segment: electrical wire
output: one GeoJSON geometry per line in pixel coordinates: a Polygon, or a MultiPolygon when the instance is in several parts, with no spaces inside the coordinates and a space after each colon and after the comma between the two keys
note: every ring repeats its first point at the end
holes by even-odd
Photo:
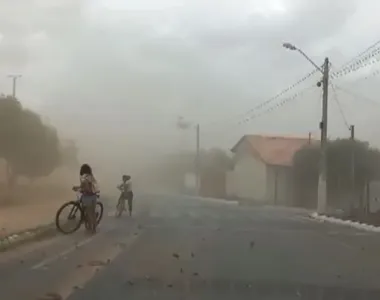
{"type": "Polygon", "coordinates": [[[355,72],[366,67],[373,65],[379,62],[380,60],[380,48],[376,48],[375,50],[362,59],[340,70],[330,75],[331,79],[335,79],[346,76],[347,75],[355,72]]]}
{"type": "Polygon", "coordinates": [[[351,64],[356,62],[358,60],[365,54],[370,50],[374,48],[378,45],[380,45],[380,40],[377,41],[358,54],[342,65],[339,69],[341,70],[351,64]]]}
{"type": "Polygon", "coordinates": [[[305,92],[310,90],[315,87],[314,83],[313,85],[307,87],[294,94],[293,95],[282,100],[275,105],[272,106],[267,109],[247,117],[239,122],[239,124],[244,124],[250,122],[255,119],[264,115],[266,115],[289,103],[295,100],[299,97],[303,95],[305,92]]]}
{"type": "Polygon", "coordinates": [[[338,85],[335,85],[336,89],[340,90],[348,95],[353,96],[355,98],[364,100],[372,104],[379,105],[380,105],[380,102],[379,102],[368,97],[359,93],[355,92],[352,91],[346,88],[344,88],[338,85]]]}
{"type": "Polygon", "coordinates": [[[273,97],[270,98],[260,103],[253,108],[247,111],[244,115],[248,114],[267,105],[271,103],[282,96],[286,93],[290,91],[305,81],[317,72],[319,71],[315,69],[314,70],[306,75],[290,86],[283,90],[279,93],[273,97]]]}
{"type": "MultiPolygon", "coordinates": [[[[274,96],[266,100],[261,102],[252,108],[242,113],[240,113],[231,117],[211,122],[209,122],[205,125],[213,125],[221,123],[230,122],[236,123],[237,118],[238,119],[249,119],[248,115],[267,106],[275,101],[285,94],[289,92],[299,85],[304,82],[318,72],[318,70],[314,69],[314,70],[304,76],[291,85],[284,89],[280,92],[274,96]]],[[[238,120],[238,124],[242,123],[238,120]]]]}
{"type": "MultiPolygon", "coordinates": [[[[380,54],[380,47],[375,47],[380,44],[380,40],[374,43],[361,52],[344,64],[335,72],[330,75],[331,79],[339,78],[349,74],[367,66],[374,64],[380,61],[380,57],[376,57],[380,54]]],[[[237,123],[241,124],[247,122],[252,119],[261,114],[256,114],[252,116],[246,116],[256,111],[261,109],[270,104],[299,85],[319,71],[315,68],[313,71],[307,74],[303,77],[290,86],[284,89],[279,93],[272,97],[258,104],[254,107],[243,113],[241,113],[230,118],[216,121],[208,124],[210,125],[228,121],[232,121],[238,118],[242,120],[237,123]]],[[[296,94],[283,100],[273,107],[281,106],[290,101],[291,101],[295,95],[294,99],[298,97],[297,92],[296,94]]],[[[267,111],[271,111],[275,108],[271,107],[269,109],[265,110],[263,114],[266,114],[267,111]]]]}

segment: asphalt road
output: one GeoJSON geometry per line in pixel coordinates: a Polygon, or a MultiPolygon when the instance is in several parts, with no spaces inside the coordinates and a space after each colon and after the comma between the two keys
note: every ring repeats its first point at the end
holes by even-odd
{"type": "Polygon", "coordinates": [[[97,235],[88,237],[83,230],[71,236],[59,236],[53,239],[21,247],[12,251],[0,254],[0,300],[65,299],[69,300],[166,299],[344,299],[380,299],[380,234],[357,231],[352,228],[313,221],[306,217],[306,212],[294,209],[263,207],[244,207],[228,203],[187,197],[161,196],[141,196],[136,198],[136,215],[115,220],[111,212],[103,221],[97,235]]]}

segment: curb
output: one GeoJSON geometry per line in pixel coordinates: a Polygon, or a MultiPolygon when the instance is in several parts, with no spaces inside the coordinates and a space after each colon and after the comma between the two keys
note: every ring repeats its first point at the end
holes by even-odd
{"type": "Polygon", "coordinates": [[[42,225],[37,227],[10,234],[4,237],[0,237],[0,253],[7,251],[22,244],[43,239],[54,236],[58,233],[53,222],[48,224],[42,225]]]}
{"type": "Polygon", "coordinates": [[[319,221],[326,222],[328,222],[334,224],[352,227],[356,229],[363,230],[371,232],[375,232],[380,233],[380,227],[375,226],[364,223],[361,223],[356,221],[344,220],[337,218],[333,217],[329,217],[325,215],[321,215],[315,212],[308,216],[319,221]]]}

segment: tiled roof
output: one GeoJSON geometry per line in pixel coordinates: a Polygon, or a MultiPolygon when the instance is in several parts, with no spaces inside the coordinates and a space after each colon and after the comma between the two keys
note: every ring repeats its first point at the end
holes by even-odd
{"type": "Polygon", "coordinates": [[[314,143],[319,142],[314,139],[313,138],[310,142],[309,138],[274,136],[252,135],[246,135],[233,147],[232,151],[235,152],[238,146],[244,141],[245,141],[249,144],[252,151],[252,155],[258,157],[265,163],[270,165],[287,166],[291,166],[294,154],[300,149],[310,143],[314,143]]]}

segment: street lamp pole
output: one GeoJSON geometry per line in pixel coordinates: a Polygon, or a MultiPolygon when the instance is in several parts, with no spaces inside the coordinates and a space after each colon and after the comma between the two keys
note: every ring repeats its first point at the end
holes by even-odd
{"type": "Polygon", "coordinates": [[[201,177],[201,173],[200,168],[201,170],[200,163],[201,165],[200,158],[200,125],[199,122],[196,126],[196,190],[197,196],[200,196],[201,177]]]}
{"type": "Polygon", "coordinates": [[[23,75],[8,75],[8,77],[12,79],[12,96],[15,100],[16,96],[16,91],[17,83],[17,79],[21,77],[23,75]]]}
{"type": "Polygon", "coordinates": [[[317,211],[320,215],[326,212],[327,200],[327,186],[326,182],[327,176],[327,157],[326,153],[327,145],[327,134],[328,112],[328,96],[329,74],[329,60],[326,56],[324,63],[323,68],[320,67],[300,49],[294,45],[290,43],[284,43],[283,47],[290,50],[297,51],[313,65],[317,69],[322,73],[323,98],[322,105],[322,121],[320,122],[321,138],[320,165],[320,169],[318,181],[318,194],[317,211]]]}
{"type": "Polygon", "coordinates": [[[177,123],[180,129],[187,129],[195,127],[196,139],[196,147],[195,160],[194,162],[195,166],[195,171],[196,191],[196,195],[200,197],[200,191],[201,181],[200,176],[201,178],[201,169],[200,148],[200,124],[198,123],[194,126],[195,125],[190,123],[184,122],[184,121],[182,117],[180,117],[177,123]]]}

